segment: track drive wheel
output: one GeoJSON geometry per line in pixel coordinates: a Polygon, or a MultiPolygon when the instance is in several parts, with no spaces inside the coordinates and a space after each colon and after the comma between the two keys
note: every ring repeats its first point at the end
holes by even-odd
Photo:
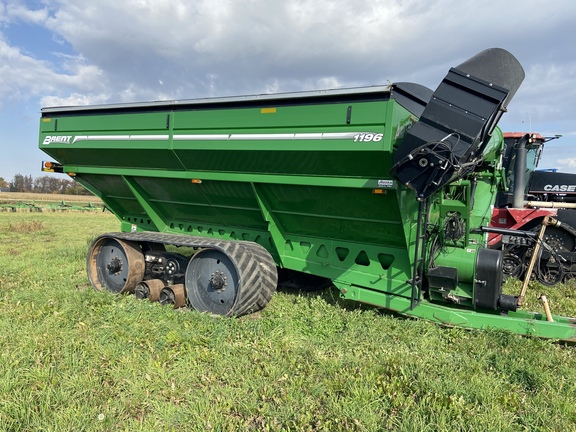
{"type": "Polygon", "coordinates": [[[89,250],[87,258],[87,271],[88,277],[93,287],[97,290],[102,291],[107,290],[113,293],[132,293],[138,284],[143,279],[145,267],[144,257],[137,243],[108,237],[100,237],[93,242],[89,250]]]}
{"type": "Polygon", "coordinates": [[[244,242],[239,242],[228,249],[206,248],[199,251],[192,257],[186,270],[185,283],[189,306],[199,311],[224,316],[239,316],[262,309],[267,304],[276,288],[277,282],[276,267],[272,258],[268,252],[260,246],[255,244],[251,246],[244,242]]]}

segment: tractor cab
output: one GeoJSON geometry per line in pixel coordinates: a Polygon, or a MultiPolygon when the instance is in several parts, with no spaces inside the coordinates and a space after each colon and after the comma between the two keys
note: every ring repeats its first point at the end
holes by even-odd
{"type": "Polygon", "coordinates": [[[523,203],[520,205],[513,205],[514,192],[519,185],[518,195],[522,194],[522,202],[529,190],[528,185],[533,176],[539,163],[545,143],[554,138],[548,138],[544,137],[538,133],[531,134],[519,132],[507,132],[503,133],[505,145],[502,164],[505,174],[505,183],[507,191],[500,194],[497,199],[496,207],[523,207],[523,203]]]}

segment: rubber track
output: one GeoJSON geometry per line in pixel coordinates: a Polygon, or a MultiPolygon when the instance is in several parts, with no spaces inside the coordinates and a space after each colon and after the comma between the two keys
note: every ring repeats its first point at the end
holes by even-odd
{"type": "Polygon", "coordinates": [[[226,316],[239,316],[255,312],[264,308],[268,303],[276,290],[278,279],[275,262],[269,252],[262,246],[254,242],[240,241],[229,241],[177,234],[171,234],[152,232],[136,232],[130,233],[114,232],[102,234],[98,238],[106,237],[141,243],[147,242],[198,248],[211,248],[219,250],[229,256],[236,265],[239,275],[239,289],[234,304],[226,316]]]}

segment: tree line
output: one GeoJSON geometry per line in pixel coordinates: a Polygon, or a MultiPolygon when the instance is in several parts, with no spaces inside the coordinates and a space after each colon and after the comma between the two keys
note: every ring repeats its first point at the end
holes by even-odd
{"type": "Polygon", "coordinates": [[[64,178],[53,177],[48,175],[34,178],[30,175],[26,175],[16,174],[12,181],[8,182],[2,177],[0,177],[0,188],[7,189],[11,192],[27,192],[40,193],[57,194],[80,195],[90,195],[89,191],[75,181],[64,178]]]}

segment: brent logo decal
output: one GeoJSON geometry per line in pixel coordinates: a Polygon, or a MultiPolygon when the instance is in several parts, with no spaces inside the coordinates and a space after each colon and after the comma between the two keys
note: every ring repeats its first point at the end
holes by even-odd
{"type": "Polygon", "coordinates": [[[47,145],[51,143],[55,143],[70,144],[72,141],[73,136],[46,136],[43,141],[42,145],[47,145]]]}

